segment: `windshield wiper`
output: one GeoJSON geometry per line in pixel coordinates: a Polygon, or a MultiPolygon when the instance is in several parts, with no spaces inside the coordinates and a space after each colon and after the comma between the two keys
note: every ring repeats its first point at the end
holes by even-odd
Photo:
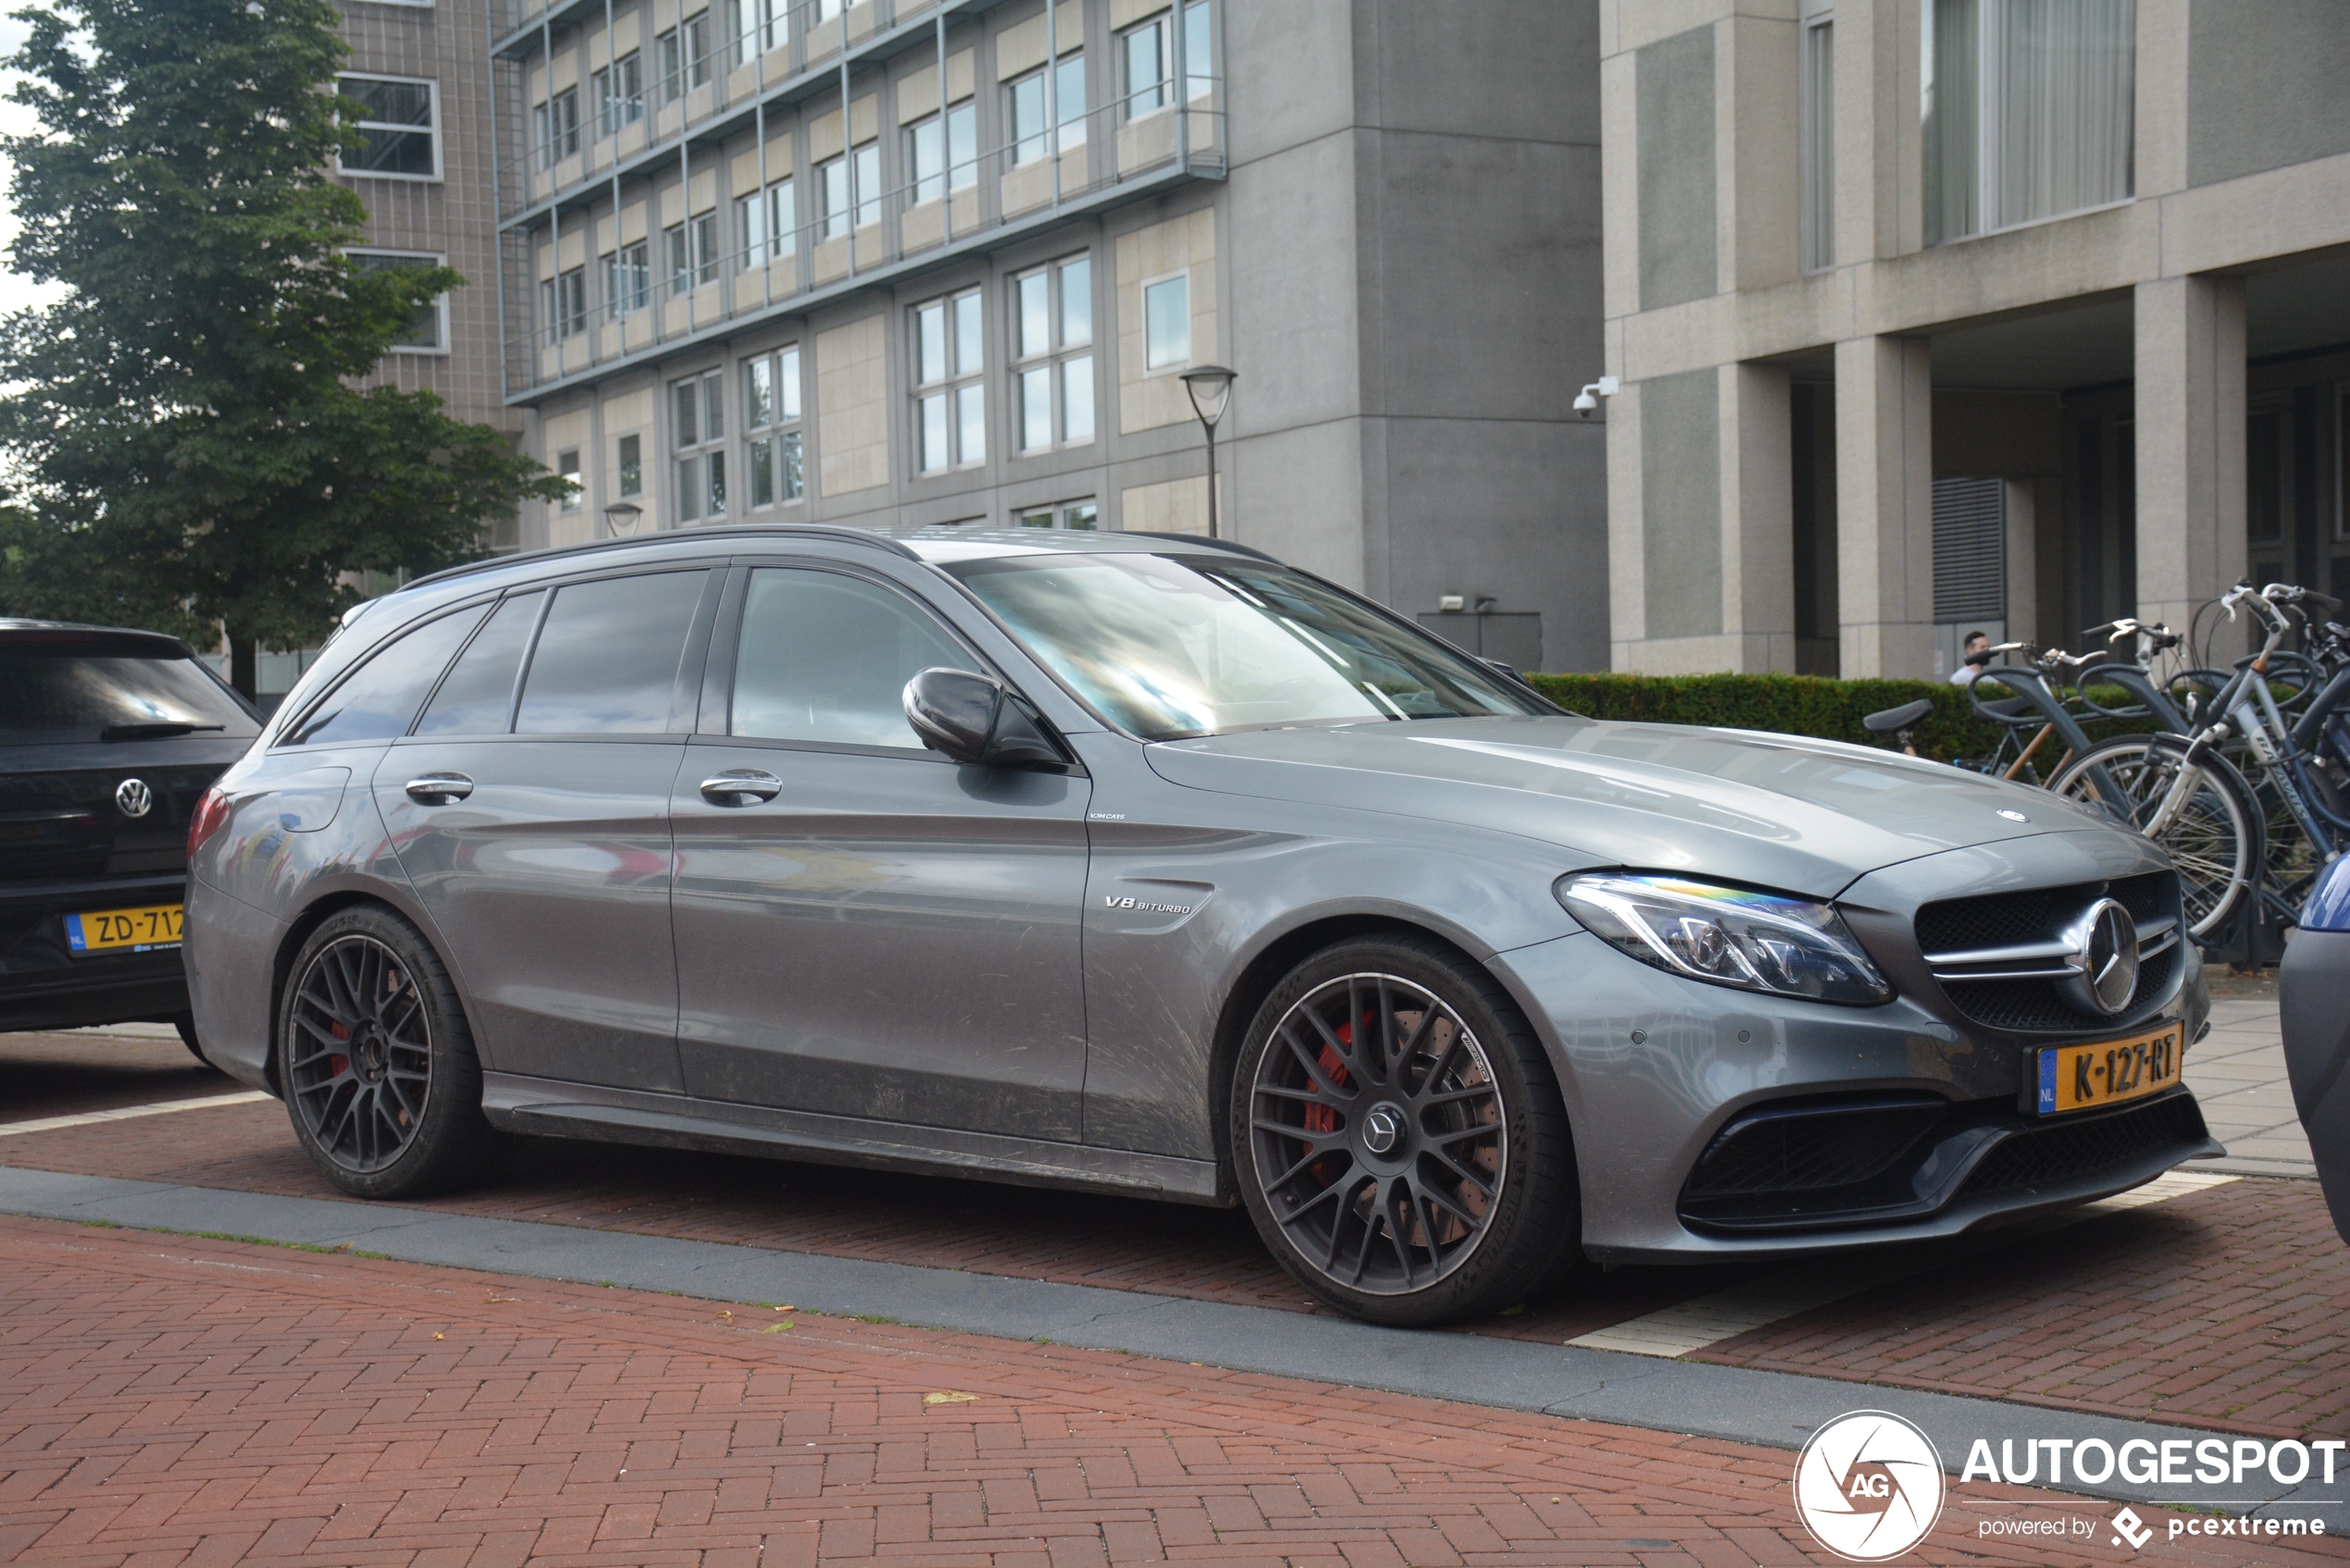
{"type": "Polygon", "coordinates": [[[225,723],[198,723],[182,720],[109,723],[102,729],[100,738],[104,741],[177,737],[202,731],[224,731],[225,723]]]}

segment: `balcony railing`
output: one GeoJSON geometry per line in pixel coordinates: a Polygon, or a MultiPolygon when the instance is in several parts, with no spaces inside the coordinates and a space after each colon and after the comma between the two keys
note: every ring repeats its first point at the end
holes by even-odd
{"type": "MultiPolygon", "coordinates": [[[[507,263],[522,263],[534,286],[520,303],[531,324],[509,334],[505,348],[507,395],[517,401],[650,358],[765,315],[802,312],[841,293],[938,263],[960,252],[1129,197],[1138,190],[1194,177],[1222,178],[1228,166],[1220,80],[1195,77],[1188,80],[1189,102],[1136,114],[1127,100],[1105,106],[948,167],[872,192],[851,186],[846,202],[826,212],[820,191],[795,188],[799,202],[821,209],[746,245],[733,202],[686,217],[682,266],[673,266],[668,231],[652,226],[641,240],[647,261],[641,273],[617,250],[561,265],[573,225],[555,213],[508,247],[507,263]],[[694,246],[696,224],[707,216],[724,239],[707,253],[694,246]],[[547,252],[556,258],[551,277],[539,262],[547,252]]],[[[1135,96],[1173,99],[1172,81],[1135,96]]]]}
{"type": "MultiPolygon", "coordinates": [[[[749,19],[745,31],[757,32],[761,52],[790,51],[795,70],[904,22],[940,8],[963,9],[955,0],[860,0],[852,6],[842,0],[770,0],[762,8],[743,7],[749,19]]],[[[576,25],[579,18],[600,18],[604,0],[491,0],[491,31],[497,54],[529,52],[537,42],[529,35],[552,27],[576,25]]],[[[654,0],[647,37],[693,19],[675,0],[654,0]]],[[[704,24],[714,37],[737,19],[725,0],[712,0],[704,24]]]]}

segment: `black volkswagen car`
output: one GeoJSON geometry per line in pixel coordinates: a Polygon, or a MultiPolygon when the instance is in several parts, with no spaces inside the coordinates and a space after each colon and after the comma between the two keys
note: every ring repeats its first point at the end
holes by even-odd
{"type": "Polygon", "coordinates": [[[0,1031],[68,1028],[129,1021],[168,1021],[197,1050],[179,953],[185,854],[192,814],[215,777],[246,750],[261,726],[257,714],[178,638],[139,631],[0,618],[0,1031]]]}

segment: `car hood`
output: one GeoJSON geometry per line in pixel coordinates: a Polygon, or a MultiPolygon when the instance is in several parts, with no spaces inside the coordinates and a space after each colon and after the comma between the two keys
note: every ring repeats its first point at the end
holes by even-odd
{"type": "Polygon", "coordinates": [[[2113,831],[2104,817],[2045,793],[1934,763],[1847,744],[1775,734],[1560,717],[1416,721],[1267,730],[1153,744],[1144,752],[1160,777],[1190,788],[1465,823],[1555,844],[1567,851],[1559,867],[1616,865],[1750,883],[1827,898],[1867,871],[1928,854],[2053,832],[2113,831]]]}

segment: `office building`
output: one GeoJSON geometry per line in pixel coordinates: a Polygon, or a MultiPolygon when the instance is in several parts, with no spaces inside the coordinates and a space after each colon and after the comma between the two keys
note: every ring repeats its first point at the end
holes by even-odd
{"type": "Polygon", "coordinates": [[[1618,669],[1798,671],[1856,676],[1935,674],[1968,630],[2081,646],[2082,629],[2124,613],[2180,625],[2244,574],[2350,588],[2344,467],[2350,432],[2350,24],[2332,0],[1606,0],[1600,8],[1606,192],[1605,353],[1624,387],[1608,405],[1613,662],[1618,669]]]}

